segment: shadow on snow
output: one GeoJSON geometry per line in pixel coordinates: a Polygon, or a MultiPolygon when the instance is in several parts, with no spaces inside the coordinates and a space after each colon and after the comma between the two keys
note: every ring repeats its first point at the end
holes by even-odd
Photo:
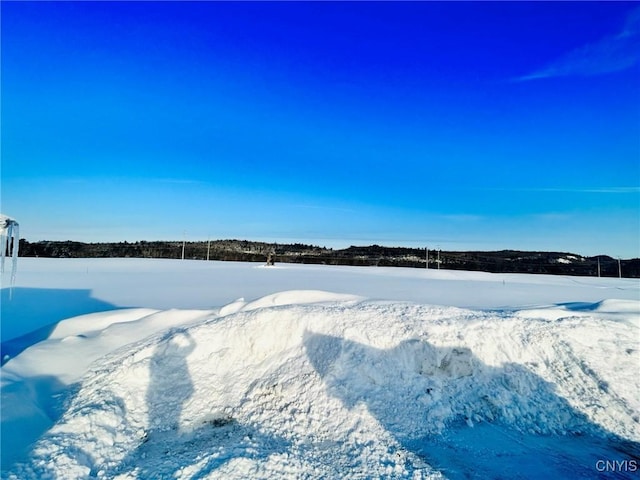
{"type": "MultiPolygon", "coordinates": [[[[84,314],[117,309],[115,305],[93,298],[89,289],[53,289],[12,287],[0,289],[0,317],[2,321],[0,356],[2,365],[33,345],[47,339],[61,320],[84,314]]],[[[64,414],[64,398],[72,397],[79,385],[65,386],[54,376],[30,377],[26,382],[10,383],[2,386],[2,396],[5,400],[12,395],[21,395],[25,398],[34,398],[33,402],[19,406],[25,416],[29,416],[32,420],[26,424],[22,421],[22,417],[4,416],[0,426],[1,446],[2,469],[8,468],[13,462],[24,457],[30,445],[64,414]],[[21,435],[11,435],[17,430],[21,435]]]]}
{"type": "Polygon", "coordinates": [[[157,346],[150,361],[150,379],[146,395],[148,414],[147,430],[139,446],[122,461],[116,471],[134,473],[138,479],[174,478],[178,471],[188,468],[191,480],[206,478],[210,473],[231,460],[240,458],[256,460],[287,449],[288,443],[284,440],[267,435],[255,427],[242,424],[231,417],[210,418],[192,431],[184,432],[180,429],[182,410],[195,391],[188,367],[187,358],[197,345],[186,329],[171,329],[157,346]]]}
{"type": "Polygon", "coordinates": [[[495,367],[482,363],[467,347],[437,347],[420,340],[403,341],[395,348],[384,350],[336,337],[308,332],[305,336],[305,348],[310,362],[323,380],[330,395],[339,399],[350,409],[362,402],[385,430],[402,446],[451,479],[484,478],[630,478],[638,472],[599,472],[605,465],[597,461],[628,461],[627,468],[640,463],[640,445],[617,436],[594,424],[554,392],[554,386],[520,365],[511,364],[495,367]]]}
{"type": "Polygon", "coordinates": [[[2,319],[2,326],[0,350],[0,357],[3,365],[8,358],[13,358],[32,345],[46,339],[60,321],[80,315],[112,310],[121,308],[114,305],[92,297],[90,289],[54,289],[13,287],[11,294],[9,288],[1,289],[0,315],[2,319]]]}

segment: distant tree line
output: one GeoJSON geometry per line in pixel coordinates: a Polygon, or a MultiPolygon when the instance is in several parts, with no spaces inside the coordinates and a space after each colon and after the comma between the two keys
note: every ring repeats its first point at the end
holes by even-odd
{"type": "MultiPolygon", "coordinates": [[[[335,249],[297,243],[293,244],[283,244],[237,240],[217,240],[209,242],[184,242],[184,259],[197,260],[238,261],[253,262],[271,262],[363,266],[383,266],[427,268],[426,250],[417,248],[370,246],[354,246],[344,249],[335,249]]],[[[598,276],[598,269],[602,277],[613,277],[640,278],[640,258],[621,260],[604,255],[587,257],[565,252],[532,252],[511,250],[493,251],[441,251],[429,250],[429,268],[435,269],[466,270],[499,273],[528,273],[591,276],[598,276]]],[[[143,241],[133,242],[87,243],[71,241],[46,241],[32,242],[22,239],[20,243],[20,256],[28,257],[79,258],[182,258],[183,241],[143,241]]]]}

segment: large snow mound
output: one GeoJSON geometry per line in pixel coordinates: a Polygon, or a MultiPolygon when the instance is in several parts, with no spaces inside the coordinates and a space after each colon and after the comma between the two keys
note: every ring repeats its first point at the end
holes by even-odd
{"type": "MultiPolygon", "coordinates": [[[[177,479],[232,478],[553,478],[597,477],[598,460],[637,461],[640,450],[640,379],[637,374],[640,302],[618,301],[514,311],[482,311],[408,303],[365,301],[358,297],[317,291],[283,292],[251,302],[240,300],[215,311],[196,311],[136,309],[95,314],[62,322],[48,341],[30,347],[3,367],[3,395],[28,381],[41,387],[43,378],[72,385],[61,398],[47,400],[29,387],[20,391],[34,409],[42,410],[41,421],[58,418],[29,450],[27,457],[4,470],[2,478],[21,479],[56,478],[177,479]],[[46,350],[56,348],[55,359],[65,348],[86,356],[87,365],[46,374],[46,350]]],[[[621,478],[632,478],[633,472],[615,472],[621,478]]]]}

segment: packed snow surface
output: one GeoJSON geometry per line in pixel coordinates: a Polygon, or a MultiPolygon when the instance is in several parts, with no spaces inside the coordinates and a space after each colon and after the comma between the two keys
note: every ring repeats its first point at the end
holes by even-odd
{"type": "Polygon", "coordinates": [[[636,478],[640,462],[640,284],[633,280],[479,274],[464,272],[420,272],[408,269],[297,267],[266,268],[210,262],[168,262],[164,267],[152,261],[49,262],[37,259],[22,267],[13,299],[7,303],[3,292],[3,325],[33,313],[25,297],[84,299],[87,314],[40,324],[33,333],[4,341],[5,362],[2,368],[2,479],[58,479],[357,478],[636,478]],[[234,291],[237,295],[208,308],[202,303],[234,291]],[[137,290],[128,288],[133,264],[139,272],[137,290]],[[80,297],[46,290],[91,290],[80,297]],[[190,286],[202,295],[210,291],[209,299],[191,297],[190,286]],[[170,266],[170,275],[163,277],[157,271],[170,266]],[[163,305],[174,300],[179,309],[163,305]]]}

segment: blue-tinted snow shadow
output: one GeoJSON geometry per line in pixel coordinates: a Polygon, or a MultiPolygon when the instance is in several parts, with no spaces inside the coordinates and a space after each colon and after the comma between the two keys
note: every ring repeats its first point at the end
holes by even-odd
{"type": "MultiPolygon", "coordinates": [[[[363,402],[369,411],[403,448],[416,455],[451,479],[519,478],[524,479],[554,478],[561,479],[586,478],[636,478],[637,472],[629,470],[635,465],[640,466],[640,444],[622,438],[594,424],[553,391],[555,387],[521,365],[512,364],[496,367],[484,364],[466,347],[437,347],[418,340],[404,341],[394,348],[383,350],[336,337],[307,332],[304,343],[308,358],[323,380],[330,395],[340,399],[348,409],[363,402]],[[603,461],[617,461],[623,466],[615,472],[598,470],[607,466],[603,461]],[[434,427],[444,417],[447,423],[434,427]]],[[[414,469],[425,468],[415,464],[414,469]]]]}
{"type": "Polygon", "coordinates": [[[555,304],[559,307],[563,307],[570,311],[594,311],[598,309],[602,305],[603,301],[593,303],[591,302],[568,302],[555,304]]]}
{"type": "Polygon", "coordinates": [[[183,468],[190,467],[190,480],[207,479],[214,471],[233,459],[242,458],[253,460],[263,459],[274,453],[285,452],[290,445],[287,441],[264,432],[252,425],[244,424],[228,415],[207,419],[190,431],[184,432],[180,429],[182,410],[193,394],[194,386],[189,371],[187,359],[196,346],[187,329],[177,328],[168,331],[157,345],[150,361],[150,379],[145,395],[147,407],[147,427],[139,444],[116,468],[112,475],[132,474],[141,479],[175,478],[183,468]]]}
{"type": "Polygon", "coordinates": [[[1,290],[0,316],[1,320],[0,340],[0,356],[3,365],[6,361],[5,357],[14,357],[30,346],[47,338],[53,330],[59,321],[80,315],[112,310],[122,307],[91,297],[91,289],[52,289],[15,287],[11,289],[5,288],[1,290]]]}
{"type": "Polygon", "coordinates": [[[229,417],[212,420],[204,423],[192,432],[180,433],[176,430],[150,432],[137,448],[114,470],[114,475],[135,475],[135,478],[143,479],[176,478],[181,470],[188,468],[192,472],[189,480],[202,480],[211,476],[217,470],[234,459],[263,460],[274,454],[287,452],[291,444],[284,439],[273,436],[252,425],[243,424],[229,417]]]}
{"type": "MultiPolygon", "coordinates": [[[[31,346],[48,338],[59,322],[67,318],[85,314],[117,309],[119,307],[92,297],[90,289],[50,289],[14,287],[2,289],[0,308],[1,330],[0,356],[2,365],[31,346]]],[[[63,415],[68,399],[73,397],[79,385],[64,386],[57,377],[49,376],[30,377],[22,382],[8,382],[2,386],[3,417],[0,427],[0,454],[2,470],[6,469],[26,455],[31,445],[63,415]]]]}
{"type": "Polygon", "coordinates": [[[53,376],[35,376],[20,382],[8,382],[2,386],[1,392],[3,413],[0,425],[0,471],[10,469],[14,463],[25,459],[33,443],[37,441],[63,414],[69,399],[73,398],[80,384],[74,384],[69,386],[62,384],[58,378],[53,376]]]}

